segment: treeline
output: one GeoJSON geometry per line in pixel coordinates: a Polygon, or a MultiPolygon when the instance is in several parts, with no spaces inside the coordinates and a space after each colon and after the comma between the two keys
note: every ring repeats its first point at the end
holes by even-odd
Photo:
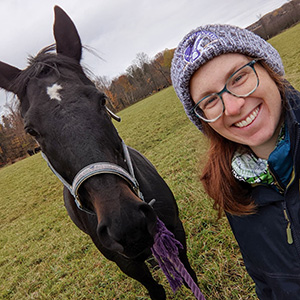
{"type": "Polygon", "coordinates": [[[256,34],[267,40],[283,31],[284,30],[296,24],[300,21],[300,0],[290,0],[279,8],[274,10],[271,12],[261,17],[258,21],[247,27],[248,30],[250,30],[256,34]]]}
{"type": "Polygon", "coordinates": [[[23,120],[22,119],[18,107],[18,99],[13,98],[10,103],[6,105],[7,113],[2,118],[0,125],[0,167],[7,164],[15,162],[17,159],[25,157],[29,152],[37,147],[36,143],[31,136],[27,135],[24,130],[23,120]]]}
{"type": "Polygon", "coordinates": [[[155,55],[154,59],[150,59],[145,53],[140,53],[136,55],[136,58],[131,66],[127,68],[126,73],[110,81],[107,77],[96,77],[95,82],[96,86],[108,96],[108,106],[115,111],[119,111],[146,97],[171,85],[170,72],[170,67],[174,52],[174,49],[171,50],[167,49],[155,55]]]}

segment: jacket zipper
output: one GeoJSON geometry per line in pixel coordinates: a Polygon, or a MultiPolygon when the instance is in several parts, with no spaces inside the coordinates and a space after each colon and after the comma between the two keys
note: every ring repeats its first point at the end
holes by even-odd
{"type": "MultiPolygon", "coordinates": [[[[287,210],[286,203],[284,200],[283,205],[283,210],[284,216],[287,222],[286,232],[288,245],[289,244],[293,244],[293,239],[291,227],[291,223],[287,210]]],[[[268,163],[268,168],[274,180],[274,184],[277,188],[280,194],[284,195],[285,190],[281,185],[277,179],[269,165],[268,163]]],[[[290,180],[289,184],[290,184],[292,180],[290,180]]]]}
{"type": "Polygon", "coordinates": [[[269,171],[271,174],[274,180],[274,184],[278,190],[280,194],[284,194],[285,190],[279,182],[276,176],[275,176],[273,171],[272,170],[272,169],[268,163],[267,165],[267,169],[268,167],[269,171]]]}
{"type": "Polygon", "coordinates": [[[286,232],[287,236],[287,241],[289,245],[293,244],[293,240],[291,226],[291,222],[288,215],[287,210],[286,203],[284,200],[283,204],[283,208],[284,216],[287,222],[286,232]]]}

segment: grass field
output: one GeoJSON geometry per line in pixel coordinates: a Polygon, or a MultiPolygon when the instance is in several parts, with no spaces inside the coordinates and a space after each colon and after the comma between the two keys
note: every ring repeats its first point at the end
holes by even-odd
{"type": "MultiPolygon", "coordinates": [[[[75,300],[110,299],[149,299],[145,289],[138,283],[122,274],[114,264],[104,259],[87,236],[78,229],[70,220],[63,205],[62,192],[62,185],[51,172],[39,154],[0,170],[0,226],[1,230],[0,241],[0,299],[70,299],[75,300]]],[[[205,194],[197,178],[207,147],[207,142],[201,134],[187,119],[171,87],[136,104],[121,112],[122,122],[116,125],[121,136],[127,144],[139,150],[151,160],[172,190],[176,198],[187,235],[188,253],[191,263],[197,274],[201,289],[207,300],[226,299],[230,300],[247,299],[256,299],[253,283],[245,271],[239,250],[225,218],[216,222],[216,212],[211,209],[211,201],[205,194]]],[[[270,42],[280,51],[286,68],[287,78],[300,90],[300,24],[273,38],[270,42]]],[[[195,299],[190,291],[183,287],[174,296],[161,270],[153,270],[154,277],[163,284],[167,291],[168,299],[195,299]]]]}

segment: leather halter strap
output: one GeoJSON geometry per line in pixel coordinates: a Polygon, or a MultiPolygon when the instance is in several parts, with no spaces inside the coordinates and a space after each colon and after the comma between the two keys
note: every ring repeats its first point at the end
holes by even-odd
{"type": "Polygon", "coordinates": [[[124,179],[131,187],[134,192],[140,199],[144,201],[144,198],[140,190],[139,185],[135,177],[131,159],[128,150],[127,146],[122,139],[122,144],[125,160],[127,164],[129,172],[117,165],[112,163],[104,162],[99,162],[91,164],[85,167],[78,172],[75,177],[71,185],[56,171],[49,161],[45,154],[42,151],[42,156],[46,161],[48,165],[52,171],[70,192],[74,198],[76,204],[79,209],[90,214],[95,214],[93,211],[83,206],[78,195],[78,191],[81,185],[89,178],[96,175],[103,174],[113,174],[118,176],[124,179]]]}

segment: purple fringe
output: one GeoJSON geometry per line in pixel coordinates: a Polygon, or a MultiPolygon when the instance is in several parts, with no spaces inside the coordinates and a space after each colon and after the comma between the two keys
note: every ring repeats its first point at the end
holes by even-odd
{"type": "Polygon", "coordinates": [[[179,253],[178,248],[184,248],[179,241],[175,239],[174,234],[167,229],[162,221],[157,217],[157,230],[156,234],[154,238],[154,243],[151,249],[154,256],[158,263],[160,267],[163,271],[168,280],[171,287],[174,293],[182,285],[183,281],[182,277],[173,264],[173,260],[177,258],[179,253]]]}
{"type": "Polygon", "coordinates": [[[166,276],[173,291],[175,293],[179,287],[183,284],[183,279],[188,284],[197,300],[205,300],[205,298],[201,291],[183,265],[178,256],[179,252],[178,248],[184,249],[182,245],[179,241],[175,239],[174,234],[172,233],[166,228],[164,223],[157,217],[157,230],[156,234],[154,238],[154,243],[151,249],[154,256],[165,275],[166,276]]]}

